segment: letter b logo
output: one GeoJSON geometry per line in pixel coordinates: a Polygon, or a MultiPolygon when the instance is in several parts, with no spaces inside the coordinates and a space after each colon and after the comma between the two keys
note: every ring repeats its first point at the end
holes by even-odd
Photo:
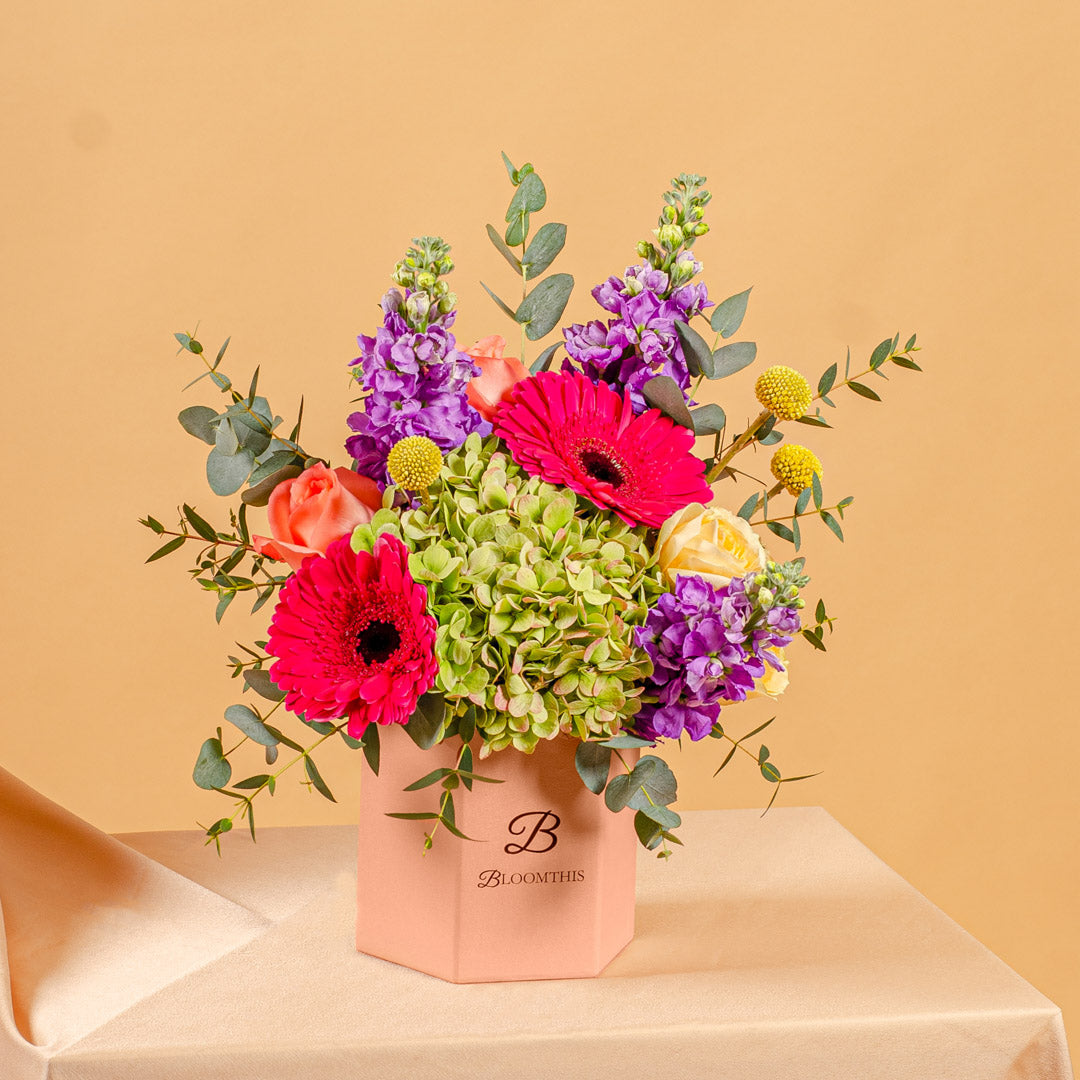
{"type": "Polygon", "coordinates": [[[528,836],[521,844],[511,842],[505,845],[504,851],[509,854],[519,854],[524,852],[537,853],[544,853],[553,849],[559,841],[556,832],[561,823],[559,816],[553,812],[545,810],[519,814],[508,824],[508,830],[512,836],[528,836]]]}

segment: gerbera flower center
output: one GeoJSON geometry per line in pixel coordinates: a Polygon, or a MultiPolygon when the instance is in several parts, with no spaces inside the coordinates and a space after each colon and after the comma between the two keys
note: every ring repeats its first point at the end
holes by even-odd
{"type": "Polygon", "coordinates": [[[592,478],[600,482],[608,483],[614,488],[618,488],[622,483],[624,479],[622,471],[617,464],[606,455],[595,450],[586,450],[580,454],[579,460],[582,469],[592,478]]]}
{"type": "Polygon", "coordinates": [[[369,665],[384,663],[399,647],[401,643],[400,633],[393,622],[382,620],[373,620],[357,633],[355,646],[357,654],[361,656],[364,662],[369,665]]]}

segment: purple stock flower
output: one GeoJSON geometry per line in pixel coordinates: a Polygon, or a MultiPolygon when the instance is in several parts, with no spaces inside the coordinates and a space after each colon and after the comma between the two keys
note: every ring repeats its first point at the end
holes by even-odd
{"type": "Polygon", "coordinates": [[[737,578],[719,588],[694,575],[679,575],[673,592],[662,595],[648,614],[645,625],[635,629],[636,644],[647,652],[655,668],[645,687],[645,703],[634,719],[634,732],[644,738],[679,738],[685,731],[694,741],[707,736],[718,718],[723,705],[744,700],[769,666],[784,670],[775,650],[788,645],[801,626],[798,610],[790,607],[773,606],[764,611],[746,591],[751,578],[737,578]]]}
{"type": "Polygon", "coordinates": [[[349,427],[356,433],[346,440],[345,447],[355,461],[358,472],[386,484],[386,460],[392,446],[406,436],[421,435],[430,438],[444,452],[461,445],[473,430],[485,435],[491,426],[466,402],[466,385],[479,370],[468,355],[457,349],[454,335],[450,332],[455,312],[431,319],[425,332],[413,331],[400,312],[406,298],[394,288],[383,297],[384,324],[373,337],[362,334],[358,339],[362,353],[349,366],[362,365],[361,384],[369,392],[363,411],[348,416],[349,427]]]}
{"type": "MultiPolygon", "coordinates": [[[[684,284],[671,291],[668,273],[642,265],[627,267],[625,280],[612,276],[591,292],[601,307],[617,316],[606,323],[594,320],[586,324],[575,324],[564,330],[567,353],[594,382],[601,379],[619,388],[629,388],[634,411],[640,414],[647,406],[642,391],[644,384],[657,375],[669,375],[685,392],[690,386],[690,377],[675,327],[675,321],[686,321],[711,305],[705,284],[684,284]]],[[[700,265],[687,254],[681,277],[700,271],[700,265]]]]}

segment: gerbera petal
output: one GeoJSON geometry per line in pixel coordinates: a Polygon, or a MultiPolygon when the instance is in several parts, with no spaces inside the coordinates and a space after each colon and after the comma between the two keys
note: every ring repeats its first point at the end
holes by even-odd
{"type": "Polygon", "coordinates": [[[438,668],[434,659],[435,619],[426,612],[426,589],[414,583],[408,571],[408,550],[398,538],[385,534],[377,539],[373,553],[351,551],[347,535],[331,544],[324,559],[308,559],[282,588],[269,630],[267,651],[277,658],[270,670],[273,681],[286,692],[286,707],[310,721],[346,716],[348,732],[357,738],[371,721],[404,723],[411,716],[418,698],[432,687],[438,668]]]}

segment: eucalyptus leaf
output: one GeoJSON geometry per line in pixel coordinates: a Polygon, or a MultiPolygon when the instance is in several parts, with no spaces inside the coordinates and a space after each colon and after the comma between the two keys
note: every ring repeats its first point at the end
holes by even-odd
{"type": "Polygon", "coordinates": [[[245,669],[242,676],[246,684],[259,695],[268,700],[276,702],[285,698],[285,692],[276,686],[272,680],[268,671],[259,669],[245,669]]]}
{"type": "Polygon", "coordinates": [[[280,740],[271,732],[253,710],[244,705],[234,704],[225,709],[224,715],[225,719],[235,726],[245,735],[260,745],[269,746],[277,745],[280,740]]]}
{"type": "Polygon", "coordinates": [[[757,352],[756,342],[736,342],[721,347],[712,354],[712,366],[715,373],[709,377],[713,379],[720,379],[725,378],[741,370],[754,362],[757,352]]]}
{"type": "Polygon", "coordinates": [[[322,777],[312,758],[304,756],[305,769],[308,776],[316,790],[328,800],[336,803],[336,799],[322,777]]]}
{"type": "Polygon", "coordinates": [[[215,611],[215,622],[220,623],[227,609],[235,598],[236,592],[225,592],[220,595],[215,611]]]}
{"type": "Polygon", "coordinates": [[[756,493],[747,499],[737,513],[737,516],[748,522],[756,508],[760,499],[760,495],[756,493]]]}
{"type": "Polygon", "coordinates": [[[270,776],[267,774],[259,774],[247,778],[232,785],[233,789],[238,789],[247,790],[260,788],[269,782],[270,776]]]}
{"type": "Polygon", "coordinates": [[[628,805],[633,792],[630,786],[630,776],[626,774],[621,774],[611,779],[604,792],[605,804],[610,811],[617,812],[623,809],[628,805]]]}
{"type": "Polygon", "coordinates": [[[760,771],[765,779],[772,783],[778,783],[781,778],[780,772],[774,764],[770,762],[765,762],[760,765],[760,771]]]}
{"type": "Polygon", "coordinates": [[[530,372],[535,375],[547,369],[550,362],[559,348],[564,344],[560,341],[545,348],[530,367],[530,372]]]}
{"type": "Polygon", "coordinates": [[[646,403],[657,409],[681,426],[694,430],[694,424],[683,392],[671,377],[662,375],[653,377],[643,384],[642,393],[646,403]]]}
{"type": "Polygon", "coordinates": [[[528,339],[534,341],[543,337],[556,326],[564,311],[574,285],[574,278],[568,274],[554,274],[538,282],[521,303],[513,316],[516,321],[524,325],[528,339]]]}
{"type": "Polygon", "coordinates": [[[601,745],[616,749],[651,747],[655,745],[653,741],[636,736],[623,734],[611,738],[604,741],[601,745]]]}
{"type": "Polygon", "coordinates": [[[522,178],[508,207],[505,217],[505,222],[513,222],[523,214],[529,214],[541,210],[546,204],[546,189],[539,176],[535,172],[531,172],[522,178]]]}
{"type": "Polygon", "coordinates": [[[498,232],[492,225],[488,224],[486,227],[488,235],[493,245],[509,264],[516,274],[520,275],[522,272],[522,263],[510,249],[498,232]]]}
{"type": "Polygon", "coordinates": [[[880,343],[874,350],[871,356],[869,365],[871,370],[875,370],[881,366],[889,357],[893,349],[893,339],[886,339],[880,343]]]}
{"type": "Polygon", "coordinates": [[[726,416],[723,409],[718,405],[710,403],[690,411],[695,435],[715,434],[723,430],[726,426],[726,416]]]}
{"type": "Polygon", "coordinates": [[[657,823],[665,829],[671,829],[679,827],[682,823],[680,815],[663,805],[647,805],[640,808],[638,812],[644,815],[650,820],[657,823]]]}
{"type": "Polygon", "coordinates": [[[254,455],[248,450],[241,450],[231,455],[223,453],[215,447],[208,456],[206,466],[206,476],[212,491],[216,494],[225,496],[233,494],[243,486],[251,472],[254,465],[254,455]]]}
{"type": "Polygon", "coordinates": [[[736,332],[741,325],[745,314],[750,293],[752,287],[726,299],[716,306],[710,318],[710,324],[714,331],[720,333],[721,337],[726,339],[736,332]]]}
{"type": "Polygon", "coordinates": [[[218,539],[216,530],[207,522],[191,507],[187,504],[183,504],[183,509],[184,515],[189,523],[199,536],[211,542],[215,542],[218,539]]]}
{"type": "Polygon", "coordinates": [[[821,376],[818,383],[818,394],[822,396],[826,395],[832,388],[835,383],[838,371],[838,365],[834,362],[821,376]]]}
{"type": "Polygon", "coordinates": [[[224,756],[220,738],[209,738],[202,744],[193,772],[193,779],[196,785],[207,790],[218,789],[227,786],[232,774],[231,765],[224,756]]]}
{"type": "Polygon", "coordinates": [[[677,785],[675,775],[665,761],[653,755],[648,755],[641,758],[632,771],[628,779],[632,790],[626,804],[638,810],[643,810],[651,806],[664,806],[674,801],[677,795],[677,785]]]}
{"type": "Polygon", "coordinates": [[[380,764],[380,738],[377,724],[369,724],[363,735],[363,751],[365,759],[374,774],[378,776],[380,764]]]}
{"type": "MultiPolygon", "coordinates": [[[[564,247],[567,229],[566,225],[561,223],[547,223],[540,228],[528,245],[522,261],[529,280],[536,278],[548,268],[564,247]]],[[[521,272],[522,263],[518,263],[518,272],[521,272]]]]}
{"type": "Polygon", "coordinates": [[[523,211],[509,223],[505,231],[505,243],[516,246],[524,244],[529,228],[529,214],[523,211]]]}
{"type": "Polygon", "coordinates": [[[634,821],[635,831],[641,844],[648,850],[653,850],[660,845],[663,834],[662,827],[639,810],[635,815],[634,821]]]}
{"type": "Polygon", "coordinates": [[[440,692],[433,691],[420,696],[416,709],[410,719],[405,725],[405,729],[418,747],[425,750],[429,749],[437,743],[441,737],[446,711],[446,700],[440,692]]]}
{"type": "Polygon", "coordinates": [[[704,372],[708,376],[713,367],[712,358],[712,351],[707,343],[695,329],[686,322],[676,320],[674,324],[675,330],[682,346],[683,355],[690,375],[695,378],[704,372]]]}
{"type": "Polygon", "coordinates": [[[238,436],[227,414],[222,414],[214,424],[215,442],[216,449],[223,455],[231,455],[237,452],[240,445],[238,436]]]}
{"type": "Polygon", "coordinates": [[[779,537],[791,543],[794,543],[794,535],[791,529],[787,526],[780,522],[774,521],[767,521],[765,523],[768,530],[779,537]]]}
{"type": "MultiPolygon", "coordinates": [[[[286,464],[269,474],[265,475],[241,495],[242,502],[247,505],[258,506],[263,506],[267,504],[271,495],[278,485],[284,481],[300,475],[303,470],[299,464],[286,464]]],[[[272,455],[279,458],[294,459],[292,453],[284,453],[272,455]]],[[[255,480],[260,469],[256,469],[251,475],[250,479],[255,480]]]]}
{"type": "Polygon", "coordinates": [[[821,510],[819,513],[825,523],[842,543],[844,539],[841,527],[834,516],[825,510],[821,510]]]}
{"type": "Polygon", "coordinates": [[[609,747],[593,742],[580,742],[575,755],[575,767],[585,786],[594,794],[600,794],[605,788],[608,778],[612,751],[609,747]]]}
{"type": "Polygon", "coordinates": [[[186,536],[179,536],[170,540],[152,553],[144,562],[149,563],[155,561],[177,550],[182,547],[186,540],[186,536]]]}
{"type": "Polygon", "coordinates": [[[178,416],[179,422],[185,431],[210,445],[215,445],[215,432],[209,422],[217,418],[218,414],[211,408],[204,406],[191,406],[181,411],[178,416]]]}
{"type": "Polygon", "coordinates": [[[849,388],[858,395],[871,400],[880,402],[882,400],[876,392],[866,385],[853,381],[847,383],[849,388]]]}
{"type": "Polygon", "coordinates": [[[515,312],[496,294],[481,280],[480,284],[501,310],[509,317],[516,320],[515,312]]]}

